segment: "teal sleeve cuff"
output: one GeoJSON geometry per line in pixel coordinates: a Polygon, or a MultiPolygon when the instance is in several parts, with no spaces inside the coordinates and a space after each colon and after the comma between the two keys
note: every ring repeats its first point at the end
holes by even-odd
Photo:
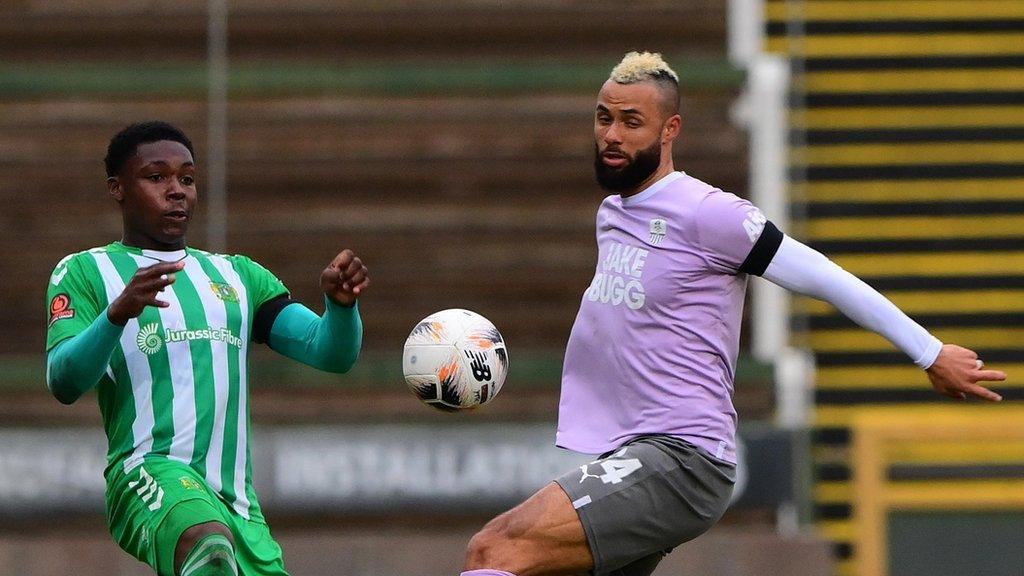
{"type": "Polygon", "coordinates": [[[114,349],[117,345],[124,328],[113,324],[108,317],[105,308],[86,329],[73,337],[62,341],[52,348],[47,355],[47,370],[46,377],[47,385],[53,395],[63,404],[71,404],[97,384],[102,377],[108,365],[114,349]]]}
{"type": "Polygon", "coordinates": [[[352,308],[338,305],[325,296],[325,313],[320,317],[304,305],[297,303],[287,306],[280,311],[271,328],[268,343],[271,348],[285,356],[318,369],[336,373],[347,372],[357,360],[362,343],[362,325],[357,302],[352,308]]]}

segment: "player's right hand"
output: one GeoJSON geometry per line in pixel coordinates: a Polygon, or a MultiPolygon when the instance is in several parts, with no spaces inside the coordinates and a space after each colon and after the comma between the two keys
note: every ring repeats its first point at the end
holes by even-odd
{"type": "Polygon", "coordinates": [[[108,319],[116,325],[123,326],[132,318],[138,317],[142,313],[146,306],[166,307],[170,304],[157,298],[158,294],[175,281],[175,274],[184,268],[184,262],[161,262],[138,270],[119,296],[110,304],[107,311],[108,319]]]}
{"type": "Polygon", "coordinates": [[[987,370],[975,351],[955,345],[945,344],[935,362],[926,371],[933,386],[939,393],[961,401],[971,397],[997,402],[1003,400],[1000,395],[979,384],[983,382],[997,382],[1006,380],[1006,374],[998,370],[987,370]]]}

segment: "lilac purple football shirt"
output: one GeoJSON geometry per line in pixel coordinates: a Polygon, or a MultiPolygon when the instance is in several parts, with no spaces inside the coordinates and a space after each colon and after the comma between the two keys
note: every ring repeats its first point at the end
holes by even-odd
{"type": "Polygon", "coordinates": [[[735,462],[736,411],[731,403],[747,274],[762,274],[782,240],[782,235],[751,203],[680,172],[673,172],[638,194],[625,198],[613,194],[604,200],[597,213],[598,262],[593,281],[584,294],[568,343],[564,363],[556,445],[592,455],[606,452],[641,434],[666,434],[680,437],[727,461],[735,462]]]}

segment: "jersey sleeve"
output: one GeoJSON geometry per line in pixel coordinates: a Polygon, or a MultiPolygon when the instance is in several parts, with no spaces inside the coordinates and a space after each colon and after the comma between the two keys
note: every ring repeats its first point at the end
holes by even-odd
{"type": "Polygon", "coordinates": [[[263,304],[281,296],[288,296],[289,292],[283,283],[271,272],[260,264],[245,256],[235,256],[234,259],[236,268],[245,280],[253,310],[258,311],[263,304]]]}
{"type": "Polygon", "coordinates": [[[697,210],[696,224],[699,243],[711,268],[719,272],[730,274],[744,273],[762,275],[782,242],[783,234],[750,202],[728,192],[714,191],[702,201],[697,210]]]}
{"type": "Polygon", "coordinates": [[[50,350],[59,342],[74,336],[88,328],[107,305],[105,292],[90,256],[86,253],[78,253],[66,257],[57,264],[49,279],[47,290],[47,319],[48,323],[46,349],[50,350]]]}

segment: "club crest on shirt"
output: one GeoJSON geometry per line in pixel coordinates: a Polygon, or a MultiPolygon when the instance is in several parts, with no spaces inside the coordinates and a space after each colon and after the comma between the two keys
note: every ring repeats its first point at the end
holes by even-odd
{"type": "Polygon", "coordinates": [[[50,317],[48,326],[51,326],[59,320],[71,318],[75,317],[75,310],[71,306],[71,301],[70,296],[64,293],[59,293],[51,300],[50,307],[50,317]]]}
{"type": "Polygon", "coordinates": [[[210,281],[211,291],[220,299],[227,302],[239,302],[238,294],[234,287],[228,284],[210,281]]]}
{"type": "Polygon", "coordinates": [[[667,233],[667,223],[665,219],[658,218],[650,220],[650,229],[649,227],[650,235],[649,242],[653,245],[658,245],[665,237],[667,233]]]}

